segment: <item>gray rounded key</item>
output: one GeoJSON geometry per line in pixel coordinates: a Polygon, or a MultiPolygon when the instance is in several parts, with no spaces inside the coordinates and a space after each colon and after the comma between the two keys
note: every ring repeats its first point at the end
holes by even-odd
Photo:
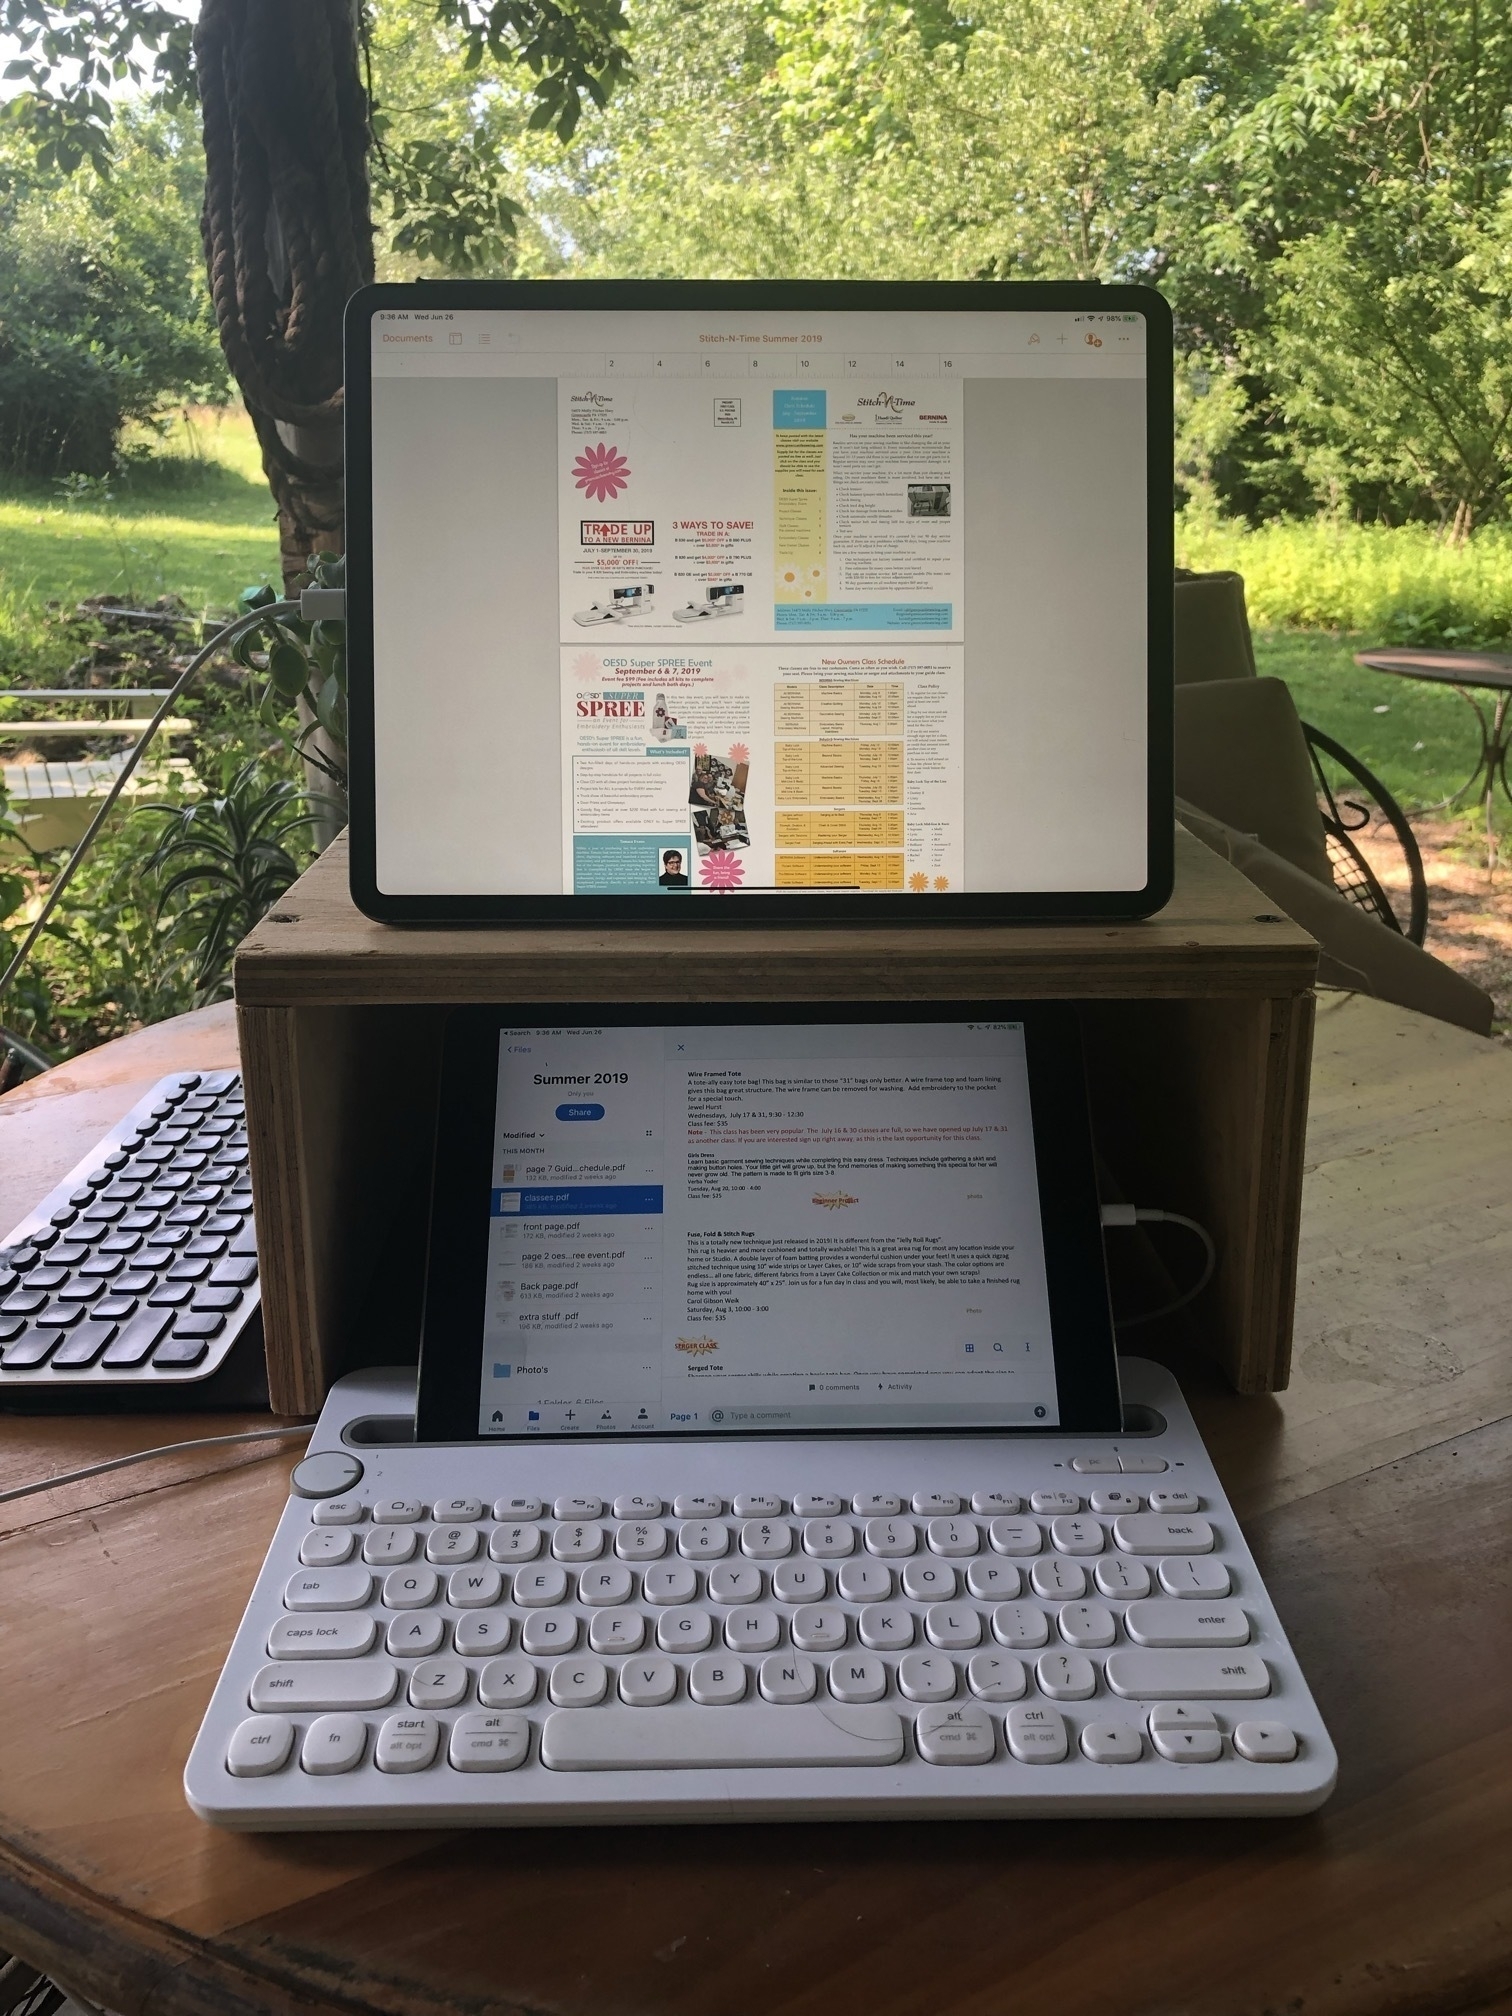
{"type": "Polygon", "coordinates": [[[334,1451],[308,1456],[294,1467],[290,1480],[290,1488],[296,1495],[309,1499],[319,1499],[339,1496],[354,1490],[364,1475],[364,1465],[346,1452],[334,1451]]]}
{"type": "Polygon", "coordinates": [[[747,1674],[744,1665],[736,1659],[711,1655],[698,1659],[692,1667],[689,1677],[689,1694],[693,1701],[705,1706],[719,1706],[732,1705],[744,1699],[747,1686],[747,1674]]]}

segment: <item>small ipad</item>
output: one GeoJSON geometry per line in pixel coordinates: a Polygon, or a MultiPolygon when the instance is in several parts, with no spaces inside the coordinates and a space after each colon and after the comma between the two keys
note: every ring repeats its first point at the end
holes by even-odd
{"type": "Polygon", "coordinates": [[[458,1008],[447,1025],[435,1153],[417,1424],[420,1441],[1081,1431],[1117,1434],[1123,1425],[1079,1034],[1074,1010],[1060,1004],[792,1004],[687,1008],[662,1005],[458,1008]]]}

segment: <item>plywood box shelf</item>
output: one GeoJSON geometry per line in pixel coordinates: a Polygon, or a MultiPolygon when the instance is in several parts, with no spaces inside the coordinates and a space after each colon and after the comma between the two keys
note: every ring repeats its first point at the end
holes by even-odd
{"type": "Polygon", "coordinates": [[[1178,829],[1175,895],[1158,916],[1137,924],[785,929],[404,929],[376,924],[356,911],[347,892],[345,839],[335,842],[241,946],[234,965],[273,1406],[313,1413],[332,1379],[364,1360],[360,1315],[375,1270],[420,1267],[439,1034],[447,1006],[467,1002],[619,1002],[898,1001],[1065,999],[1081,1003],[1098,1145],[1130,1198],[1188,1212],[1213,1228],[1223,1257],[1200,1311],[1203,1335],[1239,1391],[1276,1391],[1287,1379],[1317,946],[1233,869],[1178,829]]]}

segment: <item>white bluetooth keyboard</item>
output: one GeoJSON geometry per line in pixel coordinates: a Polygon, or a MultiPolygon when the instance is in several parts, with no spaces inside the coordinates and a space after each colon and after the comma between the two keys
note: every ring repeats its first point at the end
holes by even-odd
{"type": "Polygon", "coordinates": [[[987,1436],[401,1446],[381,1437],[414,1408],[411,1374],[354,1374],[333,1389],[295,1485],[330,1495],[290,1498],[189,1760],[185,1790],[196,1813],[227,1827],[272,1828],[1017,1814],[1297,1813],[1321,1804],[1336,1780],[1335,1752],[1174,1381],[1153,1363],[1124,1360],[1124,1399],[1149,1429],[1093,1448],[1086,1438],[987,1436]]]}

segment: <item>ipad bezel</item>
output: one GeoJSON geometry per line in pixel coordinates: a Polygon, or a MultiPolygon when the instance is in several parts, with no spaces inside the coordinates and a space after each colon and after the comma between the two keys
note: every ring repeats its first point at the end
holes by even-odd
{"type": "Polygon", "coordinates": [[[385,283],[361,289],[348,303],[345,327],[345,434],[350,890],[357,907],[377,921],[399,924],[631,924],[694,929],[816,923],[918,924],[1135,919],[1150,915],[1169,901],[1174,877],[1172,709],[1173,453],[1171,310],[1153,289],[1092,283],[801,281],[571,281],[385,283]],[[865,895],[745,894],[735,902],[669,903],[657,895],[391,893],[378,886],[374,677],[371,319],[377,312],[543,309],[773,312],[1137,312],[1146,323],[1147,538],[1146,879],[1141,889],[935,893],[925,905],[908,892],[865,895]]]}
{"type": "Polygon", "coordinates": [[[740,1024],[1019,1021],[1025,1025],[1035,1157],[1045,1251],[1060,1420],[1041,1428],[981,1424],[946,1427],[784,1427],[772,1430],[582,1433],[482,1434],[479,1425],[489,1218],[485,1203],[491,1192],[499,1033],[503,1028],[696,1025],[717,1020],[694,1004],[549,1004],[455,1008],[449,1015],[443,1045],[432,1175],[416,1422],[417,1441],[494,1443],[537,1442],[794,1439],[1061,1434],[1117,1435],[1123,1423],[1079,1024],[1069,1003],[938,1002],[782,1003],[741,1007],[740,1024]]]}

